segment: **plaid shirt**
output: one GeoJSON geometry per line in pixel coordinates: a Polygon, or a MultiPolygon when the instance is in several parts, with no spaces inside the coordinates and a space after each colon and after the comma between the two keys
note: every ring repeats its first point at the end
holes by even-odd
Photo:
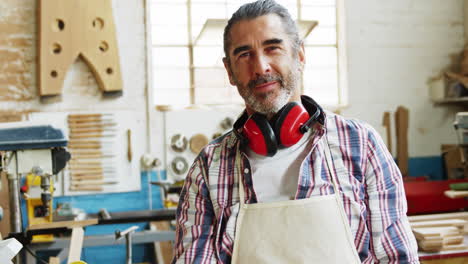
{"type": "MultiPolygon", "coordinates": [[[[406,214],[407,207],[401,174],[392,157],[377,132],[367,124],[354,120],[350,120],[328,112],[320,117],[326,122],[315,126],[310,153],[302,163],[296,199],[302,199],[314,196],[333,194],[334,190],[326,163],[324,153],[325,136],[327,137],[332,156],[334,169],[338,176],[338,186],[354,239],[354,243],[362,263],[418,263],[417,244],[410,228],[406,214]]],[[[194,162],[187,176],[180,198],[177,214],[175,256],[172,263],[231,263],[236,221],[239,208],[238,180],[242,178],[246,194],[245,203],[256,203],[257,199],[253,189],[251,172],[249,162],[246,156],[241,150],[240,143],[234,133],[230,132],[206,146],[194,162]]]]}

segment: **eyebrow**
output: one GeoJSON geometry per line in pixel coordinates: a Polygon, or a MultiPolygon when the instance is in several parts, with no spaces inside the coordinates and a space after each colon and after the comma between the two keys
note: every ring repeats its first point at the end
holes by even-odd
{"type": "MultiPolygon", "coordinates": [[[[264,46],[274,44],[282,44],[283,42],[283,40],[282,39],[274,38],[273,39],[269,39],[264,41],[262,44],[264,46]]],[[[233,50],[233,56],[234,56],[244,51],[248,50],[252,48],[250,45],[246,45],[238,47],[233,50]]]]}

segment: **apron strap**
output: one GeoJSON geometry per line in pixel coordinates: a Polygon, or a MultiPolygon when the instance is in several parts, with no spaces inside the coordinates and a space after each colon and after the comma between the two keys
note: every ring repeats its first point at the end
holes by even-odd
{"type": "Polygon", "coordinates": [[[322,142],[324,149],[325,158],[327,167],[331,177],[331,181],[334,189],[335,194],[336,194],[340,191],[339,190],[337,182],[337,177],[334,169],[333,160],[331,156],[331,150],[329,146],[328,137],[327,139],[327,134],[324,135],[324,139],[322,142]]]}

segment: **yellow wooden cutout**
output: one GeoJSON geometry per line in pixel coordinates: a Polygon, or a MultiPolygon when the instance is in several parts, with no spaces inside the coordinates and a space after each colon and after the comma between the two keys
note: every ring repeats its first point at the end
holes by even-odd
{"type": "Polygon", "coordinates": [[[61,93],[63,81],[70,66],[80,55],[92,71],[101,90],[105,92],[114,93],[122,90],[122,84],[116,33],[112,12],[112,0],[39,0],[39,57],[38,72],[39,92],[40,96],[57,95],[61,93]]]}

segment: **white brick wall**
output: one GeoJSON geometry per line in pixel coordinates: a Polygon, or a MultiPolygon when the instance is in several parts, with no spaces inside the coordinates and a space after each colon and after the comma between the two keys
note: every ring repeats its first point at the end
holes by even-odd
{"type": "Polygon", "coordinates": [[[454,113],[461,111],[461,107],[447,106],[434,106],[429,97],[428,80],[450,65],[452,56],[457,56],[463,47],[464,41],[463,0],[442,1],[436,0],[395,0],[391,1],[359,0],[346,0],[346,24],[349,82],[349,107],[343,111],[343,115],[366,120],[381,132],[382,112],[393,111],[400,105],[407,107],[410,113],[409,136],[409,147],[410,157],[439,155],[441,143],[456,143],[456,136],[452,125],[454,113]]]}

